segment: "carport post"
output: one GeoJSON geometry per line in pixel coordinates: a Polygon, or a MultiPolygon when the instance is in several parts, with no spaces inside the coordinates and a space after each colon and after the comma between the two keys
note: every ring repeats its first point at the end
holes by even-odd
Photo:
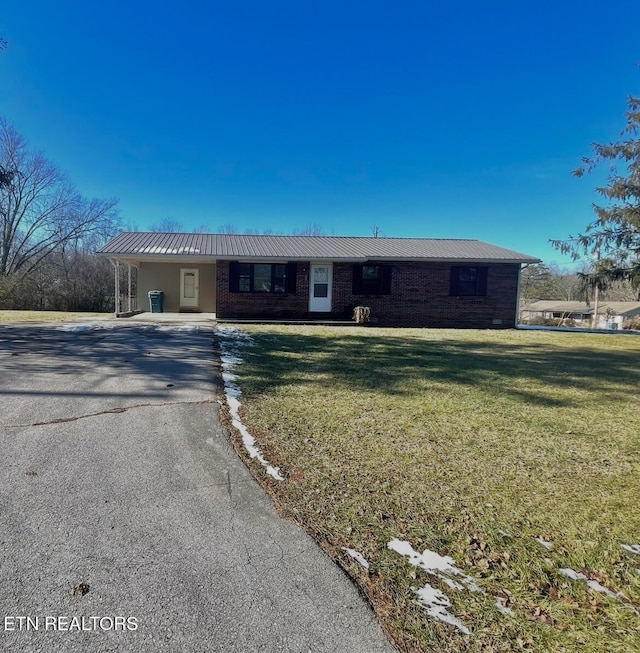
{"type": "Polygon", "coordinates": [[[114,266],[114,279],[115,277],[114,286],[114,311],[116,315],[121,311],[119,311],[120,295],[120,283],[119,264],[119,260],[116,259],[115,261],[111,261],[114,266]]]}
{"type": "Polygon", "coordinates": [[[131,294],[132,290],[132,285],[131,264],[127,262],[128,274],[128,312],[132,312],[132,298],[131,294]]]}
{"type": "Polygon", "coordinates": [[[517,287],[516,300],[516,304],[515,327],[517,328],[520,322],[520,309],[521,293],[522,271],[529,267],[532,264],[525,264],[520,266],[518,273],[517,287]]]}

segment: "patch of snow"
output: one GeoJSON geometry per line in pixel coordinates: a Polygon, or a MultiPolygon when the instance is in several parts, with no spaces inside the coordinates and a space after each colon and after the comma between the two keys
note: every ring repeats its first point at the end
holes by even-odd
{"type": "Polygon", "coordinates": [[[229,366],[243,364],[243,359],[238,356],[227,354],[221,354],[221,360],[223,364],[227,364],[229,366]]]}
{"type": "Polygon", "coordinates": [[[422,554],[413,549],[409,542],[394,538],[386,545],[389,549],[409,558],[409,563],[423,569],[430,574],[436,576],[442,580],[449,586],[457,590],[467,589],[473,592],[482,592],[482,590],[473,578],[463,573],[456,565],[454,560],[448,556],[441,556],[435,552],[427,549],[422,554]]]}
{"type": "MultiPolygon", "coordinates": [[[[448,556],[442,556],[433,551],[427,549],[422,553],[416,552],[408,541],[402,541],[393,537],[387,544],[387,548],[407,557],[410,564],[420,568],[444,582],[448,587],[461,591],[466,590],[485,594],[485,592],[472,577],[466,574],[456,566],[455,560],[448,556]]],[[[421,590],[414,590],[418,595],[418,602],[427,609],[428,614],[432,617],[453,625],[467,635],[471,633],[457,617],[447,611],[451,604],[447,596],[441,591],[427,583],[421,590]]],[[[502,597],[494,597],[496,606],[501,613],[511,616],[515,614],[506,604],[502,597]]],[[[504,536],[511,537],[505,532],[504,536]]]]}
{"type": "Polygon", "coordinates": [[[418,603],[423,606],[431,617],[438,620],[452,625],[465,634],[470,634],[469,629],[456,617],[447,609],[452,605],[448,598],[444,593],[427,583],[425,586],[415,591],[418,596],[418,603]]]}
{"type": "Polygon", "coordinates": [[[501,597],[496,597],[495,605],[501,613],[510,616],[515,616],[514,611],[506,605],[505,600],[501,597]]]}
{"type": "Polygon", "coordinates": [[[613,592],[595,580],[591,580],[585,575],[570,568],[560,568],[559,572],[572,580],[582,580],[586,581],[588,586],[595,591],[599,592],[616,599],[620,598],[621,595],[613,592]]]}
{"type": "Polygon", "coordinates": [[[621,544],[621,547],[625,550],[631,553],[640,555],[640,545],[633,545],[621,544]]]}
{"type": "MultiPolygon", "coordinates": [[[[229,404],[229,397],[231,397],[231,401],[237,399],[238,396],[240,396],[241,392],[238,387],[233,387],[229,387],[225,389],[225,394],[227,398],[229,404]]],[[[229,380],[229,376],[226,376],[227,380],[229,380]]],[[[240,404],[238,401],[238,408],[240,404]]]]}
{"type": "Polygon", "coordinates": [[[198,325],[175,325],[177,326],[169,325],[160,325],[156,327],[156,331],[167,332],[194,332],[198,331],[198,325]]]}
{"type": "Polygon", "coordinates": [[[59,330],[67,332],[72,332],[79,333],[92,331],[95,329],[95,325],[91,324],[64,324],[56,328],[59,330]]]}
{"type": "Polygon", "coordinates": [[[577,572],[570,568],[562,568],[558,570],[561,574],[573,580],[586,580],[586,576],[582,574],[577,572]]]}
{"type": "Polygon", "coordinates": [[[596,591],[616,600],[622,601],[626,608],[633,610],[637,615],[638,613],[635,607],[625,602],[626,597],[620,592],[615,593],[597,581],[589,579],[585,574],[576,571],[570,568],[560,568],[559,572],[572,580],[582,580],[586,581],[587,586],[596,591]]]}
{"type": "MultiPolygon", "coordinates": [[[[465,586],[451,579],[444,575],[434,574],[440,578],[447,586],[451,588],[460,591],[465,591],[465,586]]],[[[474,591],[476,590],[471,590],[474,591]]]]}
{"type": "Polygon", "coordinates": [[[620,598],[619,595],[613,592],[598,582],[594,580],[587,580],[587,585],[593,590],[604,594],[612,598],[620,598]]]}
{"type": "Polygon", "coordinates": [[[252,339],[248,335],[234,328],[226,327],[218,327],[217,332],[220,338],[222,375],[227,403],[232,420],[232,425],[240,432],[243,444],[250,457],[257,460],[265,467],[267,474],[279,481],[283,481],[284,477],[280,472],[279,468],[272,465],[266,460],[255,439],[242,422],[239,414],[241,390],[237,383],[237,376],[231,371],[235,366],[243,363],[242,358],[238,355],[237,346],[251,343],[252,339]]]}
{"type": "Polygon", "coordinates": [[[235,327],[229,327],[217,326],[216,331],[220,337],[232,340],[235,347],[242,347],[248,345],[253,344],[253,338],[248,334],[235,327]]]}
{"type": "Polygon", "coordinates": [[[370,568],[370,564],[363,555],[359,552],[353,549],[345,547],[342,547],[343,552],[344,551],[351,557],[355,560],[363,567],[367,570],[371,569],[370,568]]]}
{"type": "Polygon", "coordinates": [[[548,550],[552,550],[553,548],[553,542],[551,542],[547,541],[540,537],[535,537],[536,541],[543,546],[548,550]]]}

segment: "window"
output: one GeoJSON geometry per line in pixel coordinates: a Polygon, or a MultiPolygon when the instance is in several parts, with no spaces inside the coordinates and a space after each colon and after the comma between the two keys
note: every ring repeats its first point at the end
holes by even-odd
{"type": "Polygon", "coordinates": [[[295,293],[296,263],[280,264],[266,264],[231,262],[230,267],[230,291],[244,293],[295,293]]]}
{"type": "Polygon", "coordinates": [[[389,265],[367,263],[363,265],[354,265],[353,272],[353,294],[357,295],[360,294],[366,295],[377,294],[391,294],[391,273],[392,267],[389,265]]]}
{"type": "Polygon", "coordinates": [[[487,276],[488,268],[477,266],[452,266],[451,271],[450,296],[486,296],[487,292],[487,276]]]}

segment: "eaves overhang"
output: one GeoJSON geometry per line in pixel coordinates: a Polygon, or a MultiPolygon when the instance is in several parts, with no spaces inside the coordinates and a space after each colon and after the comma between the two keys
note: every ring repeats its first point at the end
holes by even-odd
{"type": "Polygon", "coordinates": [[[203,263],[214,263],[218,261],[240,261],[260,263],[311,262],[357,263],[376,262],[423,263],[498,264],[528,264],[540,262],[540,259],[530,258],[524,259],[504,259],[473,257],[468,258],[456,257],[409,257],[405,258],[396,256],[341,257],[295,256],[257,256],[253,255],[217,256],[188,255],[160,253],[156,254],[129,252],[125,253],[109,252],[97,252],[98,256],[126,262],[203,263]]]}

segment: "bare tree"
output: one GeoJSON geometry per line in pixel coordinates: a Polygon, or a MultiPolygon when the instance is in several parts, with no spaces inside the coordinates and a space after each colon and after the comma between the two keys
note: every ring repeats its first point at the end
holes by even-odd
{"type": "Polygon", "coordinates": [[[276,235],[281,235],[283,234],[278,234],[269,228],[261,230],[248,228],[244,230],[243,235],[261,235],[265,236],[276,235]]]}
{"type": "Polygon", "coordinates": [[[4,168],[4,167],[0,166],[0,188],[8,187],[13,177],[14,173],[10,170],[4,168]]]}
{"type": "Polygon", "coordinates": [[[30,151],[23,137],[6,120],[0,119],[0,169],[3,174],[0,190],[0,275],[5,276],[30,274],[40,266],[44,260],[58,250],[66,243],[95,236],[105,240],[118,229],[118,217],[115,208],[117,201],[113,200],[87,199],[81,196],[63,173],[40,153],[30,151]]]}
{"type": "Polygon", "coordinates": [[[300,236],[325,236],[326,234],[322,226],[316,223],[311,223],[300,229],[294,229],[293,235],[300,236]]]}
{"type": "Polygon", "coordinates": [[[149,231],[153,232],[174,233],[179,233],[184,231],[184,228],[181,222],[169,217],[165,217],[154,223],[150,226],[149,231]]]}

